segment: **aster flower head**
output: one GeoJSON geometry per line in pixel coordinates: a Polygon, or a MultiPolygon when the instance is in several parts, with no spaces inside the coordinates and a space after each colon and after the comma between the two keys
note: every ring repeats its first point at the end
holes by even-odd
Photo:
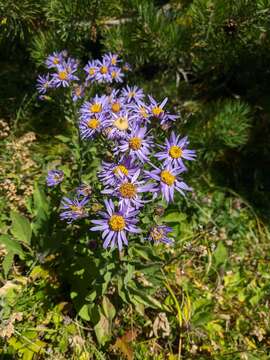
{"type": "Polygon", "coordinates": [[[76,84],[73,89],[72,92],[72,98],[73,102],[75,102],[82,98],[83,98],[84,94],[84,87],[85,86],[76,84]]]}
{"type": "Polygon", "coordinates": [[[153,192],[155,191],[155,185],[152,183],[145,183],[145,181],[139,181],[138,178],[140,174],[140,169],[138,169],[134,175],[129,179],[123,179],[118,183],[114,186],[105,189],[100,193],[106,194],[117,197],[119,200],[119,205],[121,209],[124,206],[129,206],[133,207],[137,209],[142,206],[146,201],[142,200],[142,193],[153,192]]]}
{"type": "Polygon", "coordinates": [[[130,64],[126,62],[126,64],[125,62],[122,68],[123,70],[124,71],[129,72],[127,71],[132,71],[132,68],[130,64]]]}
{"type": "Polygon", "coordinates": [[[124,157],[121,159],[116,163],[111,163],[103,161],[101,167],[100,171],[98,172],[98,176],[102,183],[106,186],[117,186],[115,185],[119,183],[119,181],[127,180],[133,177],[133,176],[138,170],[138,166],[135,165],[131,158],[132,157],[124,157]]]}
{"type": "Polygon", "coordinates": [[[174,168],[170,165],[168,165],[161,169],[157,168],[151,171],[145,171],[145,174],[149,177],[157,181],[159,185],[159,191],[161,192],[162,196],[168,203],[173,202],[174,198],[174,192],[177,191],[183,195],[185,195],[184,191],[189,191],[193,190],[178,176],[186,170],[183,168],[174,168]]]}
{"type": "Polygon", "coordinates": [[[157,102],[152,96],[148,95],[148,97],[150,101],[149,109],[151,116],[157,118],[162,119],[160,118],[164,117],[165,111],[164,113],[164,108],[168,100],[168,98],[166,98],[160,103],[157,102]]]}
{"type": "Polygon", "coordinates": [[[166,125],[171,121],[175,121],[178,117],[177,115],[173,115],[168,113],[169,112],[165,112],[164,108],[168,100],[168,98],[166,98],[160,103],[157,102],[152,96],[148,95],[148,97],[150,101],[150,103],[148,107],[150,114],[152,117],[160,120],[160,124],[162,125],[166,125]]]}
{"type": "Polygon", "coordinates": [[[168,233],[172,232],[172,228],[165,225],[156,225],[151,228],[149,232],[148,239],[157,243],[161,243],[160,242],[171,245],[172,243],[173,245],[173,239],[167,236],[168,234],[168,233]]]}
{"type": "Polygon", "coordinates": [[[46,177],[47,186],[52,187],[57,185],[61,183],[64,179],[64,175],[63,171],[59,170],[50,170],[49,172],[48,170],[47,179],[46,177]]]}
{"type": "Polygon", "coordinates": [[[103,130],[104,126],[104,114],[99,115],[101,114],[94,115],[93,113],[93,115],[86,117],[87,116],[82,116],[79,122],[79,129],[80,135],[83,140],[87,140],[92,139],[99,133],[103,130]]]}
{"type": "Polygon", "coordinates": [[[137,86],[132,86],[134,87],[125,86],[127,87],[122,90],[121,94],[126,100],[127,103],[134,102],[138,103],[139,102],[144,98],[144,91],[137,86]]]}
{"type": "Polygon", "coordinates": [[[49,55],[45,61],[45,65],[50,69],[53,68],[57,68],[58,65],[61,65],[64,60],[64,56],[63,52],[53,52],[53,54],[49,55]]]}
{"type": "Polygon", "coordinates": [[[122,61],[123,60],[119,59],[119,55],[117,54],[107,53],[109,54],[105,54],[102,59],[103,59],[104,62],[110,66],[112,66],[113,67],[118,65],[118,64],[122,62],[122,61]]]}
{"type": "Polygon", "coordinates": [[[55,87],[59,87],[61,86],[66,87],[70,86],[71,81],[78,81],[79,79],[78,77],[74,75],[74,72],[77,71],[77,64],[76,64],[72,61],[68,62],[70,63],[66,63],[57,66],[57,72],[52,74],[53,80],[52,78],[52,83],[55,87]]]}
{"type": "Polygon", "coordinates": [[[51,82],[50,75],[49,73],[43,76],[39,75],[37,80],[37,84],[36,86],[39,93],[43,95],[47,93],[47,91],[51,86],[51,82]]]}
{"type": "Polygon", "coordinates": [[[117,140],[126,138],[131,126],[134,119],[134,117],[130,116],[129,112],[125,110],[118,112],[117,114],[112,112],[110,118],[106,121],[106,125],[109,129],[108,136],[109,139],[115,139],[117,140]]]}
{"type": "Polygon", "coordinates": [[[98,60],[96,61],[97,67],[97,69],[96,80],[101,83],[104,82],[109,82],[111,81],[110,70],[110,64],[108,60],[104,59],[102,61],[98,60]]]}
{"type": "Polygon", "coordinates": [[[67,70],[68,73],[73,73],[77,71],[78,69],[79,61],[76,59],[70,57],[66,59],[63,63],[63,64],[67,70]]]}
{"type": "Polygon", "coordinates": [[[185,167],[182,159],[190,160],[194,160],[196,156],[195,150],[188,150],[187,147],[189,143],[187,136],[181,139],[179,135],[176,136],[174,132],[172,132],[170,138],[165,140],[165,146],[161,146],[164,150],[154,155],[158,160],[163,161],[165,165],[170,164],[174,165],[172,166],[185,167]]]}
{"type": "Polygon", "coordinates": [[[93,61],[88,61],[87,65],[84,68],[85,71],[87,75],[86,80],[87,81],[94,81],[96,78],[97,73],[98,69],[97,62],[96,60],[91,60],[93,61]]]}
{"type": "Polygon", "coordinates": [[[124,110],[126,110],[126,107],[123,98],[119,97],[115,94],[111,94],[108,98],[108,111],[112,112],[113,113],[117,114],[124,110]]]}
{"type": "Polygon", "coordinates": [[[92,192],[93,191],[91,186],[87,184],[83,183],[76,189],[76,192],[79,198],[80,196],[88,198],[91,196],[92,192]]]}
{"type": "Polygon", "coordinates": [[[123,82],[124,73],[122,72],[121,68],[117,67],[111,67],[109,71],[110,78],[110,82],[116,81],[115,82],[119,83],[123,82]]]}
{"type": "Polygon", "coordinates": [[[81,117],[86,117],[88,118],[92,116],[97,116],[104,115],[107,109],[108,101],[108,97],[104,95],[100,96],[97,95],[89,101],[84,102],[84,103],[80,109],[81,117]]]}
{"type": "Polygon", "coordinates": [[[138,211],[124,205],[121,209],[117,210],[116,209],[112,201],[113,200],[105,200],[106,211],[98,213],[103,217],[99,220],[92,220],[92,223],[96,225],[89,229],[92,231],[102,231],[102,238],[104,241],[103,246],[105,249],[109,247],[112,248],[116,246],[118,247],[119,251],[122,251],[123,245],[128,245],[127,233],[136,234],[141,232],[139,228],[136,225],[138,221],[136,218],[138,211]]]}
{"type": "Polygon", "coordinates": [[[143,101],[139,101],[138,103],[133,103],[129,104],[129,108],[130,110],[134,115],[136,119],[136,123],[139,125],[144,125],[148,123],[150,123],[150,118],[151,114],[148,107],[143,101]]]}
{"type": "Polygon", "coordinates": [[[153,145],[153,136],[147,136],[147,129],[144,127],[140,127],[136,125],[131,129],[130,135],[129,133],[126,138],[122,140],[120,140],[120,144],[113,150],[117,154],[120,152],[128,154],[133,160],[138,159],[143,163],[148,161],[148,158],[150,154],[150,150],[153,145]]]}
{"type": "Polygon", "coordinates": [[[71,223],[79,219],[86,218],[88,215],[85,205],[87,204],[89,200],[87,196],[82,199],[77,198],[71,199],[64,197],[61,204],[61,208],[64,210],[60,214],[60,219],[63,220],[67,221],[67,223],[71,223]]]}

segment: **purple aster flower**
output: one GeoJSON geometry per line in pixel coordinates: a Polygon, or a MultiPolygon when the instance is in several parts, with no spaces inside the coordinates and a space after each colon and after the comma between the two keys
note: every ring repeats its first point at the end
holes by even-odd
{"type": "Polygon", "coordinates": [[[52,82],[55,87],[61,87],[59,86],[68,87],[70,84],[70,82],[75,80],[77,81],[80,79],[76,76],[72,74],[77,71],[78,65],[76,61],[76,60],[70,58],[66,61],[68,62],[63,62],[63,64],[57,66],[57,72],[52,74],[53,77],[52,82]]]}
{"type": "Polygon", "coordinates": [[[130,129],[135,118],[134,116],[130,116],[129,112],[125,110],[124,110],[116,114],[117,113],[111,112],[112,117],[107,120],[106,120],[105,124],[109,130],[108,133],[108,138],[111,139],[115,139],[117,140],[126,138],[130,129]]]}
{"type": "Polygon", "coordinates": [[[98,68],[96,76],[96,80],[99,82],[109,82],[111,81],[110,72],[110,63],[105,59],[101,60],[103,61],[97,60],[96,63],[98,68]]]}
{"type": "Polygon", "coordinates": [[[151,171],[145,171],[145,174],[159,183],[159,189],[163,197],[168,203],[172,202],[174,198],[174,194],[175,190],[179,192],[183,195],[185,195],[183,190],[188,191],[192,190],[178,175],[186,170],[183,168],[174,168],[170,165],[168,165],[163,169],[157,168],[151,171]]]}
{"type": "Polygon", "coordinates": [[[167,236],[168,234],[168,233],[172,232],[172,228],[164,225],[155,225],[157,226],[153,226],[150,230],[148,238],[151,242],[152,241],[159,243],[162,242],[169,245],[173,244],[173,239],[172,239],[167,236]]]}
{"type": "Polygon", "coordinates": [[[57,68],[58,65],[61,65],[64,60],[64,56],[63,52],[53,52],[53,54],[49,55],[45,61],[45,65],[50,69],[51,68],[57,68]]]}
{"type": "Polygon", "coordinates": [[[123,61],[120,58],[119,60],[119,55],[117,54],[108,53],[103,56],[103,60],[108,64],[111,66],[116,66],[123,61]]]}
{"type": "Polygon", "coordinates": [[[99,115],[105,112],[107,108],[108,101],[108,97],[104,95],[103,96],[99,96],[97,95],[89,101],[84,102],[84,103],[80,109],[80,114],[81,112],[82,117],[85,117],[90,118],[88,117],[99,115]]]}
{"type": "Polygon", "coordinates": [[[75,102],[80,99],[84,96],[84,87],[85,86],[81,85],[76,84],[73,89],[72,92],[72,98],[73,102],[75,102]]]}
{"type": "Polygon", "coordinates": [[[103,120],[102,115],[91,115],[93,116],[85,117],[81,117],[81,119],[79,123],[79,129],[81,137],[83,140],[88,139],[92,139],[99,133],[100,133],[104,126],[103,124],[103,120]]]}
{"type": "Polygon", "coordinates": [[[77,71],[78,69],[79,61],[77,59],[71,58],[70,57],[65,61],[63,62],[63,66],[65,66],[67,70],[68,73],[73,73],[77,71]]]}
{"type": "Polygon", "coordinates": [[[87,74],[86,81],[91,81],[95,80],[98,69],[97,63],[96,60],[91,60],[93,61],[88,61],[87,65],[84,68],[87,74]]]}
{"type": "Polygon", "coordinates": [[[129,179],[123,179],[113,187],[104,189],[101,193],[110,195],[118,197],[120,209],[124,206],[129,206],[133,207],[137,209],[142,206],[147,201],[143,201],[140,194],[147,192],[152,192],[156,191],[154,183],[148,183],[148,184],[143,181],[137,181],[140,174],[140,169],[129,179]]]}
{"type": "Polygon", "coordinates": [[[176,115],[172,115],[164,111],[164,107],[166,104],[168,100],[168,98],[166,98],[159,104],[154,98],[149,95],[148,96],[150,101],[150,105],[148,107],[150,113],[152,117],[156,118],[160,120],[160,124],[163,125],[169,122],[170,121],[174,121],[179,117],[176,115]]]}
{"type": "Polygon", "coordinates": [[[65,221],[66,219],[67,223],[71,223],[76,220],[84,218],[88,216],[87,210],[86,210],[85,206],[88,202],[90,200],[86,197],[80,200],[79,198],[71,199],[64,197],[61,203],[61,208],[66,211],[63,211],[60,215],[60,219],[65,221]]]}
{"type": "Polygon", "coordinates": [[[109,163],[104,161],[102,162],[100,171],[98,172],[98,176],[99,178],[105,186],[115,186],[120,180],[126,180],[132,178],[133,175],[137,172],[138,168],[139,167],[135,166],[131,158],[129,157],[124,157],[117,163],[109,163]]]}
{"type": "Polygon", "coordinates": [[[155,155],[159,160],[164,161],[165,166],[166,165],[171,163],[173,166],[184,167],[185,167],[182,159],[190,160],[194,160],[196,156],[195,151],[196,150],[188,150],[187,147],[189,144],[188,138],[186,137],[180,139],[180,135],[176,136],[174,132],[172,132],[170,138],[165,140],[165,146],[160,146],[164,149],[163,151],[156,154],[155,155]]]}
{"type": "Polygon", "coordinates": [[[64,175],[63,171],[59,170],[50,170],[49,172],[48,170],[47,179],[46,177],[47,186],[52,187],[57,185],[61,183],[64,179],[64,175]]]}
{"type": "Polygon", "coordinates": [[[123,79],[124,75],[121,69],[122,68],[115,67],[111,67],[109,73],[111,78],[111,82],[114,81],[118,83],[124,82],[123,81],[123,79]]]}
{"type": "Polygon", "coordinates": [[[148,161],[148,158],[150,154],[150,149],[153,145],[153,136],[147,136],[147,129],[144,127],[135,126],[131,129],[131,133],[127,135],[126,139],[120,140],[120,144],[113,151],[117,154],[120,152],[128,153],[133,160],[138,159],[143,163],[148,161]]]}
{"type": "Polygon", "coordinates": [[[125,98],[127,103],[129,103],[133,101],[138,103],[139,102],[144,98],[144,91],[136,86],[132,87],[127,86],[126,88],[122,89],[121,95],[125,98]]]}
{"type": "Polygon", "coordinates": [[[91,186],[87,184],[83,183],[76,189],[76,192],[78,196],[82,196],[88,198],[91,196],[92,192],[93,191],[91,186]]]}
{"type": "Polygon", "coordinates": [[[106,201],[105,199],[106,212],[99,212],[103,219],[97,220],[92,220],[92,223],[96,225],[89,230],[94,231],[102,231],[102,238],[104,241],[103,246],[105,249],[109,247],[113,248],[113,247],[117,246],[120,252],[124,245],[128,245],[126,233],[130,233],[137,234],[141,232],[141,231],[136,225],[138,221],[136,218],[138,211],[126,206],[122,207],[119,211],[116,210],[112,200],[106,201]]]}
{"type": "Polygon", "coordinates": [[[113,94],[111,94],[108,98],[108,111],[112,112],[116,114],[117,114],[126,109],[123,99],[113,94]]]}
{"type": "Polygon", "coordinates": [[[126,62],[123,66],[122,68],[124,72],[125,71],[128,72],[128,71],[132,71],[132,68],[130,64],[126,62]]]}
{"type": "Polygon", "coordinates": [[[147,105],[142,101],[139,102],[130,104],[129,107],[130,111],[134,114],[136,118],[136,122],[140,125],[143,125],[147,123],[150,123],[150,115],[151,115],[147,105]]]}
{"type": "Polygon", "coordinates": [[[38,76],[37,83],[37,89],[40,94],[44,95],[51,86],[50,74],[49,73],[43,76],[38,76]]]}
{"type": "Polygon", "coordinates": [[[152,116],[157,118],[162,119],[163,116],[164,118],[164,113],[165,113],[163,109],[166,104],[168,100],[168,98],[166,98],[159,104],[154,98],[149,95],[148,96],[150,101],[149,110],[152,116]]]}

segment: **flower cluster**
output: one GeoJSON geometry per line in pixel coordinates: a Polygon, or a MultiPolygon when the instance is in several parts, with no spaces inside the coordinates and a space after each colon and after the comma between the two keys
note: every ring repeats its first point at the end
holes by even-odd
{"type": "Polygon", "coordinates": [[[105,54],[101,60],[90,60],[81,72],[79,68],[79,62],[71,57],[69,57],[66,50],[59,52],[55,52],[47,57],[44,65],[53,72],[38,76],[37,83],[37,90],[40,95],[40,99],[44,99],[49,89],[62,87],[67,88],[72,88],[72,99],[75,103],[79,99],[83,98],[86,88],[90,86],[93,82],[102,83],[110,83],[114,82],[119,83],[123,82],[124,72],[130,70],[129,64],[122,64],[122,60],[116,54],[108,53],[110,54],[105,54]]]}
{"type": "MultiPolygon", "coordinates": [[[[84,98],[78,109],[78,127],[81,139],[90,143],[99,136],[104,145],[112,154],[112,161],[102,161],[97,176],[104,188],[95,195],[104,197],[104,210],[99,212],[100,218],[91,220],[94,225],[90,230],[102,232],[103,244],[104,248],[117,246],[120,252],[128,242],[128,233],[136,234],[142,231],[138,226],[140,216],[146,203],[152,203],[160,198],[167,203],[173,202],[177,192],[183,195],[192,189],[184,181],[181,175],[187,171],[187,161],[195,159],[195,151],[188,149],[189,142],[187,137],[182,138],[173,131],[168,138],[163,139],[167,131],[177,123],[178,116],[170,113],[166,108],[168,98],[158,101],[136,86],[126,86],[120,89],[112,90],[109,95],[96,95],[90,99],[84,98]]],[[[119,65],[121,61],[116,54],[105,54],[101,61],[97,60],[89,61],[84,68],[87,74],[86,81],[109,82],[114,81],[122,81],[122,73],[119,65]],[[119,77],[113,77],[113,73],[119,71],[119,77]]],[[[96,189],[87,194],[77,189],[76,199],[64,198],[62,205],[63,211],[61,218],[69,222],[89,216],[86,207],[96,189]]],[[[172,243],[172,239],[167,235],[173,230],[165,225],[153,225],[148,232],[148,239],[155,242],[172,243]]],[[[48,67],[60,66],[64,62],[70,64],[70,70],[78,63],[70,60],[63,60],[59,54],[54,54],[45,61],[48,67]],[[58,55],[57,65],[53,65],[58,55]]],[[[57,175],[52,172],[53,180],[48,181],[48,185],[59,182],[57,175]]],[[[55,84],[58,81],[55,76],[55,84]]],[[[80,188],[88,187],[85,185],[80,188]]]]}

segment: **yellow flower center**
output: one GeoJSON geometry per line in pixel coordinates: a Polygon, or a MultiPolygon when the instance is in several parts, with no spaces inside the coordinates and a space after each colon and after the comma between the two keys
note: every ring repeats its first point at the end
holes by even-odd
{"type": "Polygon", "coordinates": [[[62,71],[61,70],[58,74],[59,79],[63,81],[63,80],[67,80],[68,78],[68,74],[66,70],[62,71]]]}
{"type": "Polygon", "coordinates": [[[87,126],[92,129],[96,129],[100,124],[100,121],[99,120],[95,118],[91,118],[87,123],[87,126]]]}
{"type": "Polygon", "coordinates": [[[112,65],[116,65],[117,61],[116,57],[112,57],[111,62],[112,65]]]}
{"type": "Polygon", "coordinates": [[[177,159],[181,157],[182,155],[182,149],[178,146],[175,145],[171,146],[169,150],[169,154],[172,158],[177,159]]]}
{"type": "Polygon", "coordinates": [[[97,113],[101,112],[102,108],[102,105],[99,103],[95,103],[90,106],[90,111],[94,113],[97,113]]]}
{"type": "Polygon", "coordinates": [[[132,198],[136,195],[137,191],[137,189],[135,185],[131,183],[127,182],[127,183],[122,184],[119,189],[119,191],[122,197],[127,198],[132,198]]]}
{"type": "Polygon", "coordinates": [[[112,71],[111,74],[112,78],[115,78],[117,74],[116,71],[112,71]]]}
{"type": "Polygon", "coordinates": [[[81,208],[77,206],[73,205],[70,205],[70,208],[71,210],[76,212],[80,210],[81,208]]]}
{"type": "Polygon", "coordinates": [[[161,240],[164,235],[164,233],[162,229],[159,229],[155,227],[155,228],[152,229],[150,233],[150,236],[156,241],[157,241],[161,240]]]}
{"type": "Polygon", "coordinates": [[[108,70],[107,66],[101,66],[100,71],[101,74],[105,74],[109,71],[108,70]]]}
{"type": "Polygon", "coordinates": [[[142,140],[140,138],[136,137],[132,138],[129,141],[129,147],[133,150],[138,150],[140,149],[142,144],[142,140]]]}
{"type": "Polygon", "coordinates": [[[79,206],[71,205],[68,207],[74,212],[80,215],[84,215],[85,211],[84,213],[84,208],[79,206]]]}
{"type": "Polygon", "coordinates": [[[175,180],[175,176],[171,174],[168,170],[163,170],[160,175],[162,182],[163,182],[169,186],[172,186],[173,185],[175,180]]]}
{"type": "Polygon", "coordinates": [[[121,107],[120,103],[116,102],[114,103],[113,103],[111,107],[113,112],[117,113],[118,112],[120,111],[121,107]]]}
{"type": "Polygon", "coordinates": [[[129,126],[127,117],[120,117],[116,119],[113,124],[116,128],[122,131],[127,130],[129,126]]]}
{"type": "Polygon", "coordinates": [[[161,107],[157,106],[153,108],[152,111],[152,112],[154,116],[159,116],[162,112],[163,114],[163,109],[161,107]]]}
{"type": "Polygon", "coordinates": [[[123,165],[119,165],[115,167],[113,171],[115,175],[118,175],[123,174],[127,176],[128,174],[129,173],[127,168],[123,165]]]}
{"type": "Polygon", "coordinates": [[[54,180],[57,181],[61,179],[62,179],[62,175],[60,174],[55,174],[54,176],[54,180]]]}
{"type": "Polygon", "coordinates": [[[57,65],[59,63],[59,59],[58,58],[54,58],[53,60],[53,64],[57,65]]]}
{"type": "Polygon", "coordinates": [[[94,69],[96,68],[89,68],[89,69],[88,73],[89,71],[89,75],[94,75],[96,70],[94,69]]]}
{"type": "Polygon", "coordinates": [[[130,91],[128,94],[129,99],[130,98],[135,96],[135,92],[134,91],[130,91]]]}
{"type": "Polygon", "coordinates": [[[124,229],[126,224],[125,225],[125,220],[123,216],[119,215],[112,215],[110,219],[109,220],[109,226],[111,230],[116,231],[120,231],[124,229]]]}

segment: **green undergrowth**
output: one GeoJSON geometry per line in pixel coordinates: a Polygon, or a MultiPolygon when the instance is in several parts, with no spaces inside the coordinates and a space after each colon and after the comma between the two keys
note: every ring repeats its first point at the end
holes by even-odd
{"type": "MultiPolygon", "coordinates": [[[[200,186],[205,190],[199,191],[169,210],[163,221],[173,227],[176,239],[174,247],[166,248],[161,245],[155,247],[154,255],[158,261],[143,247],[137,247],[137,259],[143,266],[141,272],[136,264],[128,268],[125,280],[130,285],[122,296],[128,296],[131,303],[119,302],[115,296],[120,283],[110,278],[108,291],[100,299],[101,316],[97,322],[94,318],[99,311],[91,306],[91,272],[94,268],[89,267],[89,274],[83,275],[76,261],[63,265],[61,251],[44,256],[40,254],[26,255],[23,261],[15,254],[16,261],[5,281],[2,277],[1,298],[1,354],[3,358],[42,359],[176,359],[181,357],[185,359],[269,359],[269,313],[268,309],[269,289],[269,237],[268,230],[245,201],[228,190],[214,187],[207,181],[200,186]],[[136,293],[132,288],[132,281],[139,282],[141,291],[136,293]],[[75,291],[84,291],[80,295],[80,302],[76,301],[75,291]],[[151,281],[155,281],[160,286],[152,286],[151,281]]],[[[79,256],[82,270],[89,254],[78,246],[74,250],[74,259],[79,256]]],[[[127,255],[115,262],[125,261],[127,255]]]]}

